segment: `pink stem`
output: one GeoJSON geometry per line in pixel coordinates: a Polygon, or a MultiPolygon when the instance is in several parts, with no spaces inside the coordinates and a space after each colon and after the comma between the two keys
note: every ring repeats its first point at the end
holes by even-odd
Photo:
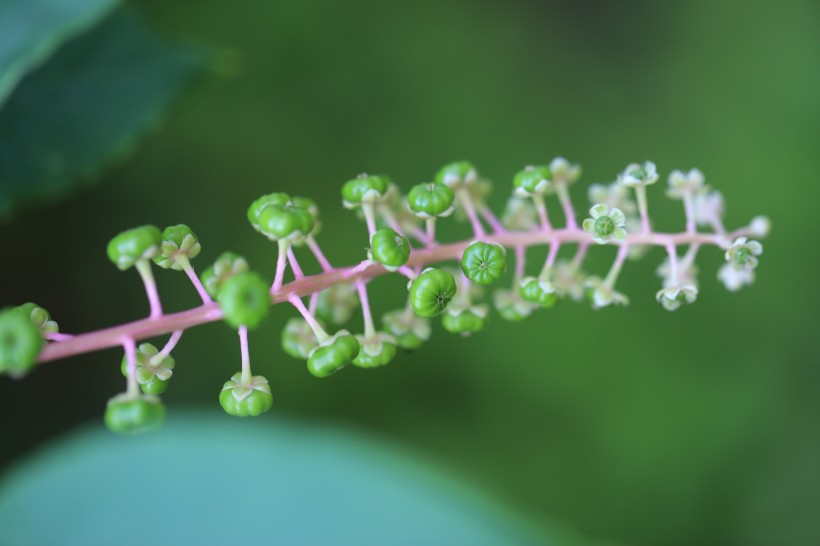
{"type": "Polygon", "coordinates": [[[152,273],[150,262],[146,260],[139,260],[134,264],[142,279],[149,302],[150,308],[149,318],[156,319],[162,317],[163,313],[162,307],[155,280],[152,273]]]}
{"type": "Polygon", "coordinates": [[[238,329],[238,333],[240,340],[241,361],[242,369],[242,383],[246,385],[250,384],[252,377],[249,354],[248,339],[248,331],[246,326],[240,326],[238,329]]]}
{"type": "Polygon", "coordinates": [[[375,329],[371,313],[368,296],[366,288],[366,283],[363,279],[356,282],[356,286],[358,293],[362,309],[364,324],[364,336],[367,338],[373,337],[375,333],[375,329]]]}
{"type": "Polygon", "coordinates": [[[397,269],[397,272],[401,274],[411,280],[415,279],[417,275],[413,269],[405,265],[403,265],[397,269]]]}
{"type": "Polygon", "coordinates": [[[520,245],[515,247],[515,259],[516,261],[515,265],[514,284],[516,284],[523,278],[525,271],[526,247],[520,245]]]}
{"type": "Polygon", "coordinates": [[[65,341],[70,339],[74,337],[73,335],[63,333],[53,332],[53,333],[49,332],[44,334],[44,338],[50,341],[59,342],[65,341]]]}
{"type": "Polygon", "coordinates": [[[315,315],[317,311],[320,296],[321,292],[315,292],[310,295],[309,304],[309,312],[311,315],[315,315]]]}
{"type": "Polygon", "coordinates": [[[194,286],[204,304],[210,303],[212,300],[210,296],[204,288],[201,282],[193,268],[187,261],[183,265],[183,269],[190,280],[194,286]]]}
{"type": "Polygon", "coordinates": [[[533,194],[532,199],[540,221],[542,231],[552,231],[553,228],[549,219],[546,207],[543,196],[539,194],[533,194]]]}
{"type": "Polygon", "coordinates": [[[293,247],[291,245],[288,249],[287,256],[290,267],[294,274],[295,279],[300,279],[304,277],[303,272],[299,264],[293,251],[293,247]]]}
{"type": "Polygon", "coordinates": [[[283,283],[285,270],[287,263],[287,256],[290,246],[290,242],[280,240],[278,243],[278,252],[275,276],[271,289],[271,292],[278,292],[281,288],[283,283]]]}
{"type": "Polygon", "coordinates": [[[506,230],[503,226],[499,220],[494,214],[488,207],[484,206],[480,211],[481,215],[488,224],[492,227],[493,231],[497,234],[506,233],[506,230]]]}
{"type": "Polygon", "coordinates": [[[544,267],[544,271],[546,271],[553,266],[557,257],[561,245],[560,241],[551,241],[548,255],[544,267]]]}
{"type": "Polygon", "coordinates": [[[457,190],[457,194],[473,229],[474,237],[477,239],[482,239],[487,235],[476,212],[472,199],[467,190],[463,189],[457,190]]]}
{"type": "Polygon", "coordinates": [[[615,260],[604,282],[611,288],[613,287],[619,275],[625,260],[628,255],[629,245],[623,242],[619,248],[619,250],[615,260]]]}
{"type": "Polygon", "coordinates": [[[136,376],[137,370],[136,344],[134,339],[130,337],[125,337],[121,339],[121,343],[125,351],[127,366],[127,393],[131,396],[138,396],[140,391],[136,376]]]}
{"type": "Polygon", "coordinates": [[[299,296],[293,294],[287,299],[300,313],[314,332],[319,342],[320,343],[329,337],[328,335],[317,321],[312,313],[307,309],[299,296]]]}
{"type": "Polygon", "coordinates": [[[558,195],[566,220],[568,229],[574,229],[578,226],[575,212],[574,210],[566,183],[562,183],[557,189],[558,191],[558,195]]]}
{"type": "Polygon", "coordinates": [[[177,330],[172,333],[169,339],[166,344],[163,348],[153,359],[161,360],[169,355],[175,347],[182,336],[184,330],[177,330]]]}
{"type": "Polygon", "coordinates": [[[666,245],[666,250],[668,255],[670,267],[670,279],[673,286],[677,286],[679,282],[678,277],[678,258],[675,244],[670,243],[666,245]]]}
{"type": "Polygon", "coordinates": [[[686,192],[683,197],[684,207],[686,219],[686,232],[692,234],[696,232],[696,225],[693,196],[690,192],[686,192]]]}
{"type": "Polygon", "coordinates": [[[588,242],[585,241],[578,244],[578,247],[575,255],[572,260],[571,265],[574,270],[577,270],[582,264],[586,256],[589,246],[588,242]]]}
{"type": "Polygon", "coordinates": [[[327,272],[333,270],[333,267],[327,259],[318,244],[313,237],[308,237],[306,244],[313,254],[323,271],[327,272]]]}

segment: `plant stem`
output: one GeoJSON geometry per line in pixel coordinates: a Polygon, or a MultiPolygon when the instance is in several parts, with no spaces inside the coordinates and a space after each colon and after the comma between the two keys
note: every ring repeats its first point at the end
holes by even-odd
{"type": "Polygon", "coordinates": [[[471,224],[474,234],[475,239],[479,239],[483,240],[486,235],[484,228],[480,221],[477,214],[471,197],[468,191],[464,188],[460,188],[456,190],[456,195],[460,202],[471,224]]]}
{"type": "Polygon", "coordinates": [[[247,327],[241,325],[238,329],[238,333],[240,340],[241,360],[242,368],[241,383],[244,385],[250,385],[252,377],[250,364],[248,342],[248,332],[247,327]]]}
{"type": "Polygon", "coordinates": [[[375,328],[372,317],[366,286],[366,282],[363,280],[359,280],[355,282],[361,305],[364,323],[364,337],[369,339],[375,335],[375,328]]]}
{"type": "Polygon", "coordinates": [[[317,338],[317,340],[320,344],[330,337],[314,317],[304,305],[300,297],[294,294],[289,297],[288,300],[300,313],[312,329],[317,338]]]}
{"type": "Polygon", "coordinates": [[[151,359],[151,363],[155,364],[159,362],[169,355],[170,353],[175,347],[182,336],[185,330],[177,330],[172,333],[169,339],[166,344],[160,352],[151,359]]]}
{"type": "Polygon", "coordinates": [[[616,282],[628,253],[629,247],[628,243],[623,243],[619,248],[615,261],[612,266],[603,283],[612,288],[613,288],[616,282]]]}
{"type": "Polygon", "coordinates": [[[306,241],[306,244],[313,254],[323,271],[327,272],[333,270],[333,267],[327,259],[318,244],[312,236],[309,236],[306,241]]]}
{"type": "Polygon", "coordinates": [[[551,241],[549,246],[549,250],[547,258],[538,279],[547,280],[549,277],[549,273],[557,257],[558,252],[562,244],[558,241],[551,241]]]}
{"type": "Polygon", "coordinates": [[[552,226],[549,219],[544,199],[542,195],[537,193],[532,195],[532,200],[540,220],[541,226],[542,231],[552,231],[552,226]]]}
{"type": "Polygon", "coordinates": [[[435,245],[435,240],[436,216],[426,219],[425,223],[427,240],[429,245],[435,245]]]}
{"type": "Polygon", "coordinates": [[[122,338],[120,342],[124,349],[126,355],[127,369],[127,394],[132,397],[136,397],[139,396],[140,390],[136,375],[137,370],[136,344],[134,339],[126,336],[122,338]]]}
{"type": "Polygon", "coordinates": [[[486,205],[481,207],[480,214],[488,224],[492,227],[493,231],[497,234],[504,233],[507,231],[504,227],[500,221],[490,209],[486,205]]]}
{"type": "Polygon", "coordinates": [[[634,187],[641,220],[641,225],[643,234],[647,234],[651,233],[651,229],[648,212],[648,207],[646,191],[646,187],[642,185],[634,187]]]}
{"type": "Polygon", "coordinates": [[[271,289],[271,292],[275,292],[281,289],[283,282],[287,261],[287,255],[290,248],[290,241],[284,240],[278,240],[278,252],[275,276],[271,289]]]}
{"type": "Polygon", "coordinates": [[[155,319],[162,317],[163,313],[162,307],[155,280],[151,268],[150,261],[141,259],[135,262],[135,266],[142,279],[149,302],[150,308],[149,319],[155,319]]]}
{"type": "Polygon", "coordinates": [[[566,183],[565,181],[560,183],[556,184],[556,191],[564,213],[566,220],[566,227],[569,229],[574,229],[578,227],[576,216],[566,183]]]}
{"type": "Polygon", "coordinates": [[[186,256],[181,263],[184,271],[194,286],[204,304],[210,303],[212,300],[210,296],[204,288],[201,282],[186,256]]]}
{"type": "Polygon", "coordinates": [[[293,247],[289,246],[287,253],[287,256],[290,267],[293,272],[295,279],[300,279],[304,277],[303,271],[302,270],[293,251],[293,247]]]}

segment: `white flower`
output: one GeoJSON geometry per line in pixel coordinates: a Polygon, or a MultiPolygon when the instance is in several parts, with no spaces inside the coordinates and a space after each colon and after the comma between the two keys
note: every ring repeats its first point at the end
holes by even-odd
{"type": "Polygon", "coordinates": [[[667,191],[667,196],[674,199],[680,199],[687,195],[693,195],[701,191],[704,187],[704,175],[699,169],[693,168],[686,174],[679,170],[675,170],[670,174],[668,179],[669,187],[667,191]]]}
{"type": "Polygon", "coordinates": [[[588,218],[583,221],[583,229],[592,235],[593,240],[599,244],[607,244],[610,240],[621,241],[626,239],[627,233],[624,227],[626,222],[626,218],[623,212],[619,209],[615,208],[611,209],[605,204],[597,204],[590,209],[590,214],[593,218],[588,218]]]}
{"type": "Polygon", "coordinates": [[[591,204],[603,203],[612,208],[617,208],[624,212],[625,215],[629,216],[637,212],[637,207],[635,203],[631,198],[632,193],[629,188],[617,182],[609,184],[594,184],[589,187],[588,192],[588,196],[591,204]]]}
{"type": "Polygon", "coordinates": [[[628,305],[629,301],[628,297],[623,294],[616,291],[608,284],[597,277],[590,277],[585,283],[585,287],[589,292],[594,309],[598,309],[612,305],[628,305]]]}
{"type": "Polygon", "coordinates": [[[535,229],[539,225],[535,208],[531,200],[513,196],[508,201],[501,219],[502,224],[508,229],[516,231],[529,231],[535,229]]]}
{"type": "Polygon", "coordinates": [[[672,279],[670,263],[667,257],[657,269],[656,273],[663,281],[664,288],[668,288],[677,285],[689,285],[698,286],[697,278],[698,269],[693,261],[687,264],[682,260],[678,260],[677,280],[672,279]]]}
{"type": "Polygon", "coordinates": [[[649,160],[641,164],[634,163],[627,166],[623,173],[618,176],[618,182],[628,187],[647,186],[655,183],[659,178],[655,164],[649,160]]]}
{"type": "Polygon", "coordinates": [[[557,289],[570,297],[575,301],[582,301],[585,295],[584,288],[585,274],[566,260],[558,260],[554,265],[552,269],[552,275],[554,284],[557,289]]]}
{"type": "Polygon", "coordinates": [[[684,303],[690,304],[697,300],[698,288],[690,284],[685,284],[679,286],[667,287],[657,292],[656,297],[657,301],[662,304],[665,309],[669,311],[673,311],[677,309],[684,303]]]}
{"type": "Polygon", "coordinates": [[[751,235],[753,236],[762,238],[767,236],[770,232],[771,228],[771,223],[770,219],[764,216],[758,216],[753,218],[750,224],[749,229],[751,235]]]}
{"type": "Polygon", "coordinates": [[[579,165],[570,163],[569,161],[562,157],[557,157],[551,161],[549,166],[552,173],[554,182],[558,184],[563,183],[570,184],[576,181],[581,176],[581,169],[579,165]]]}
{"type": "Polygon", "coordinates": [[[737,292],[744,286],[753,284],[755,276],[753,270],[737,270],[732,265],[727,263],[722,266],[718,273],[718,278],[730,292],[737,292]]]}
{"type": "Polygon", "coordinates": [[[722,221],[725,210],[724,200],[722,194],[717,191],[706,188],[695,195],[694,205],[695,218],[698,225],[705,226],[712,226],[722,221]]]}
{"type": "Polygon", "coordinates": [[[757,256],[763,253],[763,246],[758,241],[749,240],[745,237],[738,237],[726,252],[725,257],[728,262],[738,271],[750,271],[756,268],[758,264],[757,256]]]}

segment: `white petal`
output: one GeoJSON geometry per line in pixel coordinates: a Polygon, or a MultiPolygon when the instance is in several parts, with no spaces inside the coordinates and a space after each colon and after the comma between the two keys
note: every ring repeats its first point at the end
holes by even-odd
{"type": "Polygon", "coordinates": [[[611,235],[612,238],[617,241],[622,241],[626,240],[627,236],[627,231],[620,227],[615,229],[611,235]]]}
{"type": "Polygon", "coordinates": [[[613,208],[609,213],[610,218],[612,219],[616,227],[621,227],[625,225],[626,218],[624,214],[621,210],[617,208],[613,208]]]}
{"type": "Polygon", "coordinates": [[[601,216],[607,215],[609,212],[609,207],[604,204],[597,204],[590,209],[590,213],[593,219],[597,219],[601,216]]]}

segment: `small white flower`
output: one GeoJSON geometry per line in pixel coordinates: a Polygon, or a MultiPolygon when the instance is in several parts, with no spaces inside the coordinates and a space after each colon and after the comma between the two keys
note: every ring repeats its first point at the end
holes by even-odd
{"type": "Polygon", "coordinates": [[[758,241],[749,240],[745,237],[738,237],[726,252],[725,257],[727,261],[738,271],[750,271],[756,268],[758,264],[757,256],[763,253],[763,246],[758,241]]]}
{"type": "Polygon", "coordinates": [[[655,183],[659,178],[655,164],[649,160],[641,164],[634,163],[627,166],[623,173],[618,176],[618,182],[628,187],[647,186],[655,183]]]}
{"type": "Polygon", "coordinates": [[[669,311],[677,310],[684,303],[690,304],[697,300],[698,292],[698,288],[690,284],[685,284],[679,286],[667,287],[657,292],[656,297],[657,301],[662,304],[665,309],[669,311]]]}
{"type": "Polygon", "coordinates": [[[594,309],[600,309],[612,305],[628,305],[629,301],[627,296],[616,291],[599,277],[589,277],[584,285],[588,291],[594,309]]]}
{"type": "Polygon", "coordinates": [[[677,280],[672,279],[670,263],[667,257],[657,269],[656,273],[663,281],[664,288],[668,288],[677,285],[689,285],[698,286],[697,277],[698,269],[694,262],[685,265],[682,260],[678,260],[677,280]]]}
{"type": "Polygon", "coordinates": [[[501,219],[502,224],[507,228],[514,231],[530,231],[538,227],[538,220],[535,208],[531,200],[513,196],[508,201],[501,219]]]}
{"type": "Polygon", "coordinates": [[[605,204],[597,204],[590,209],[590,214],[593,218],[588,218],[583,221],[583,229],[592,235],[593,240],[599,244],[607,244],[610,240],[621,241],[626,239],[627,233],[624,227],[626,222],[626,218],[623,212],[619,209],[615,208],[611,209],[605,204]]]}
{"type": "Polygon", "coordinates": [[[725,211],[725,207],[723,197],[721,193],[717,191],[706,188],[696,194],[694,202],[695,219],[698,225],[708,227],[721,222],[725,211]]]}
{"type": "Polygon", "coordinates": [[[580,301],[584,299],[585,292],[584,289],[585,274],[566,260],[558,260],[554,265],[552,269],[552,275],[554,284],[557,289],[567,295],[575,301],[580,301]]]}
{"type": "Polygon", "coordinates": [[[686,195],[693,195],[701,191],[704,187],[704,175],[700,170],[693,168],[687,174],[679,170],[671,172],[668,179],[669,187],[667,191],[667,196],[674,199],[681,199],[686,195]]]}
{"type": "Polygon", "coordinates": [[[553,176],[554,182],[558,184],[562,183],[566,184],[570,184],[576,181],[581,176],[581,169],[579,165],[570,163],[569,161],[562,157],[556,157],[550,164],[550,169],[553,176]]]}
{"type": "Polygon", "coordinates": [[[770,232],[771,228],[771,223],[770,219],[764,216],[758,216],[753,218],[750,224],[749,229],[751,235],[757,237],[763,238],[767,236],[770,232]]]}
{"type": "Polygon", "coordinates": [[[635,203],[632,199],[632,193],[629,188],[617,182],[609,184],[594,184],[589,187],[588,192],[588,196],[591,204],[603,203],[612,208],[617,208],[624,212],[627,217],[637,212],[637,207],[635,203]]]}
{"type": "Polygon", "coordinates": [[[718,278],[730,292],[737,292],[744,286],[753,284],[755,276],[753,270],[737,270],[732,265],[727,263],[722,266],[718,273],[718,278]]]}

